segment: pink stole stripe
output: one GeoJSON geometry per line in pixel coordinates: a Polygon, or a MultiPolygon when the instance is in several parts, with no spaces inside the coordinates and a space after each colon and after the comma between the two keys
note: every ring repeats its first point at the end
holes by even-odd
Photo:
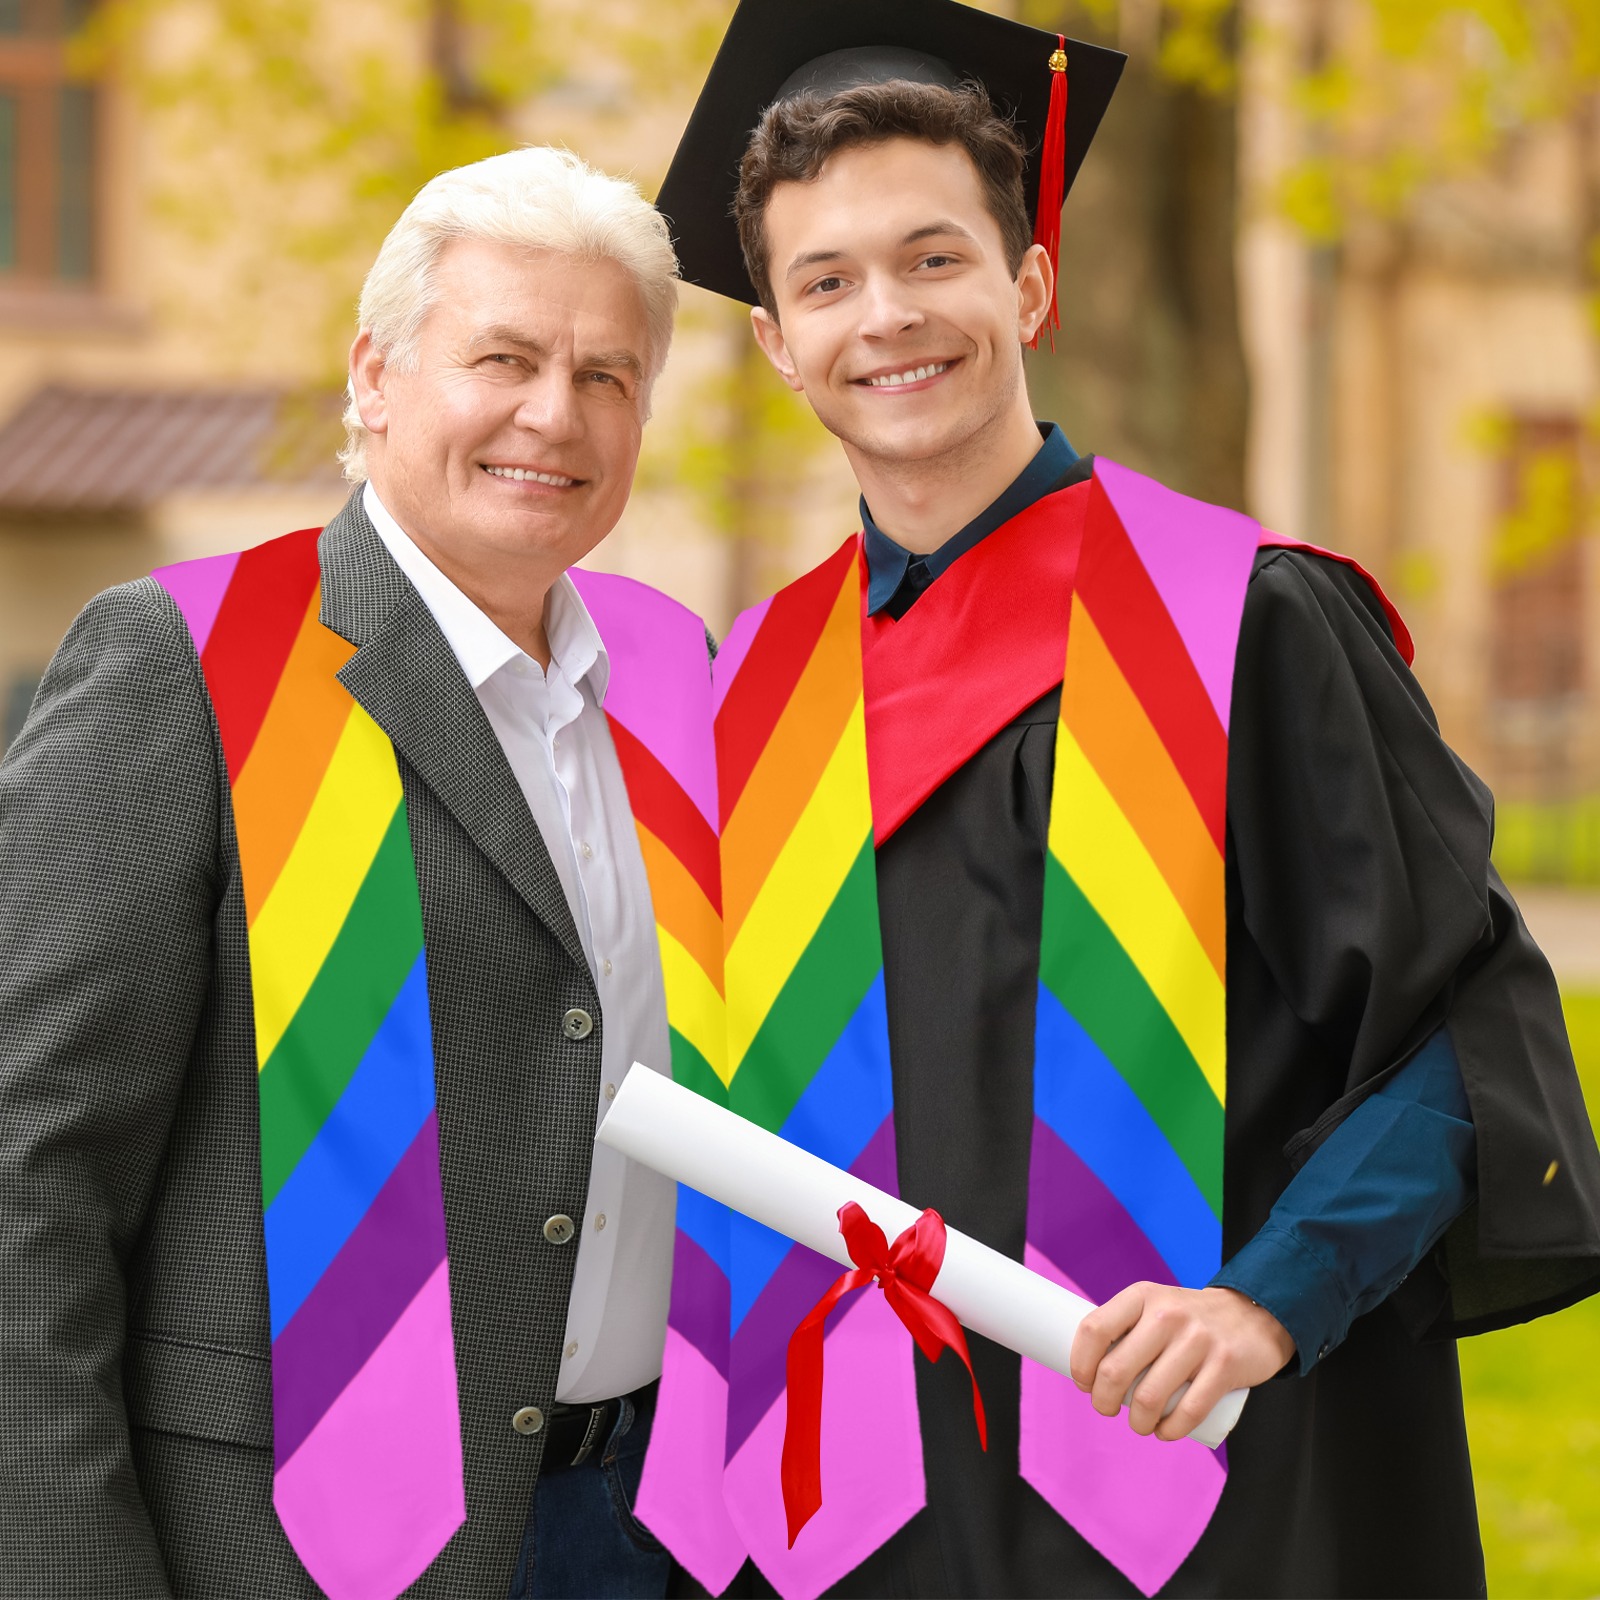
{"type": "Polygon", "coordinates": [[[1242,514],[1186,497],[1107,459],[1097,457],[1095,479],[1104,488],[1122,526],[1174,624],[1224,729],[1228,729],[1234,659],[1246,587],[1259,542],[1259,526],[1242,514]]]}
{"type": "Polygon", "coordinates": [[[837,1312],[827,1335],[821,1445],[824,1504],[789,1550],[780,1471],[787,1412],[786,1393],[781,1393],[728,1465],[724,1481],[727,1506],[757,1565],[785,1600],[814,1600],[869,1556],[925,1506],[926,1488],[911,1339],[881,1293],[874,1289],[855,1297],[837,1312]]]}
{"type": "Polygon", "coordinates": [[[387,1335],[276,1476],[274,1502],[287,1534],[329,1600],[392,1600],[427,1568],[466,1517],[447,1269],[441,1262],[387,1335]],[[395,1441],[396,1417],[403,1418],[403,1440],[395,1441]]]}
{"type": "Polygon", "coordinates": [[[197,654],[203,654],[224,596],[239,561],[238,552],[176,564],[155,570],[152,575],[170,594],[184,616],[192,636],[197,654]]]}
{"type": "MultiPolygon", "coordinates": [[[[1025,1358],[1022,1363],[1019,1459],[1021,1475],[1147,1597],[1156,1594],[1182,1564],[1209,1523],[1227,1478],[1223,1456],[1190,1439],[1170,1443],[1132,1433],[1125,1416],[1103,1418],[1069,1379],[1025,1358]]],[[[1086,1292],[1030,1244],[1023,1256],[1027,1267],[1087,1299],[1086,1292]]]]}
{"type": "Polygon", "coordinates": [[[713,710],[719,711],[761,627],[772,601],[770,597],[739,615],[718,651],[715,664],[713,710]]]}
{"type": "Polygon", "coordinates": [[[686,608],[644,584],[620,576],[572,569],[570,576],[593,617],[613,663],[604,708],[608,717],[621,723],[647,746],[715,831],[717,824],[716,775],[710,734],[711,665],[703,622],[686,608]]]}
{"type": "Polygon", "coordinates": [[[669,1324],[663,1356],[663,1373],[650,1446],[635,1504],[635,1515],[665,1543],[679,1564],[713,1595],[721,1594],[732,1581],[749,1553],[744,1539],[733,1523],[723,1491],[728,1380],[685,1335],[669,1324]]]}

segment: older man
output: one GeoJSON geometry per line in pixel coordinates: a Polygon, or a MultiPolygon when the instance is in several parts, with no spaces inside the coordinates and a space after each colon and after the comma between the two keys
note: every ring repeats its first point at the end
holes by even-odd
{"type": "Polygon", "coordinates": [[[663,224],[632,188],[553,150],[527,149],[441,176],[423,189],[386,241],[365,287],[351,370],[347,472],[361,486],[332,523],[243,553],[168,569],[92,600],[63,643],[0,776],[0,1589],[8,1594],[274,1595],[662,1594],[671,1561],[629,1513],[660,1371],[672,1224],[670,1187],[591,1151],[595,1118],[629,1059],[667,1068],[668,1021],[649,879],[630,801],[681,802],[699,756],[672,717],[710,713],[704,632],[687,613],[637,584],[565,575],[622,513],[675,310],[675,264],[663,224]]]}

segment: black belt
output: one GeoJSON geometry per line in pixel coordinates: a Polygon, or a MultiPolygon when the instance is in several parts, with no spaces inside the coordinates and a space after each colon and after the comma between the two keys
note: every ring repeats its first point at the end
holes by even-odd
{"type": "MultiPolygon", "coordinates": [[[[545,1430],[546,1436],[540,1471],[547,1472],[578,1466],[590,1460],[598,1461],[602,1450],[621,1416],[623,1397],[615,1397],[600,1402],[579,1404],[556,1403],[547,1415],[545,1430]]],[[[637,1413],[653,1410],[658,1380],[627,1397],[637,1413]]]]}

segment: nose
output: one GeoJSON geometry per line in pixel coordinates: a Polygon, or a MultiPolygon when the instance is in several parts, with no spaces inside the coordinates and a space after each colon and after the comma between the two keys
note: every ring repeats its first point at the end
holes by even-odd
{"type": "Polygon", "coordinates": [[[861,337],[869,339],[893,338],[920,327],[925,320],[900,278],[894,273],[874,273],[863,283],[860,301],[861,319],[859,330],[861,337]]]}
{"type": "Polygon", "coordinates": [[[517,408],[516,423],[551,443],[559,443],[576,437],[582,430],[582,414],[571,373],[556,362],[548,362],[530,378],[517,408]]]}

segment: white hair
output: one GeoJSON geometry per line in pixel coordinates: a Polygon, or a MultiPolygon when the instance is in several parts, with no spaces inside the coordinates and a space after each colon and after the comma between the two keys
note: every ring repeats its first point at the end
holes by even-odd
{"type": "MultiPolygon", "coordinates": [[[[401,371],[415,370],[422,326],[435,298],[435,268],[446,243],[455,238],[476,239],[562,253],[585,262],[613,259],[631,275],[643,304],[647,324],[646,383],[652,382],[667,358],[677,300],[677,264],[666,222],[631,182],[598,172],[568,150],[530,145],[437,175],[421,189],[388,234],[362,287],[358,323],[387,365],[401,371]]],[[[347,438],[339,457],[349,482],[365,481],[367,437],[350,385],[343,415],[347,438]]]]}

